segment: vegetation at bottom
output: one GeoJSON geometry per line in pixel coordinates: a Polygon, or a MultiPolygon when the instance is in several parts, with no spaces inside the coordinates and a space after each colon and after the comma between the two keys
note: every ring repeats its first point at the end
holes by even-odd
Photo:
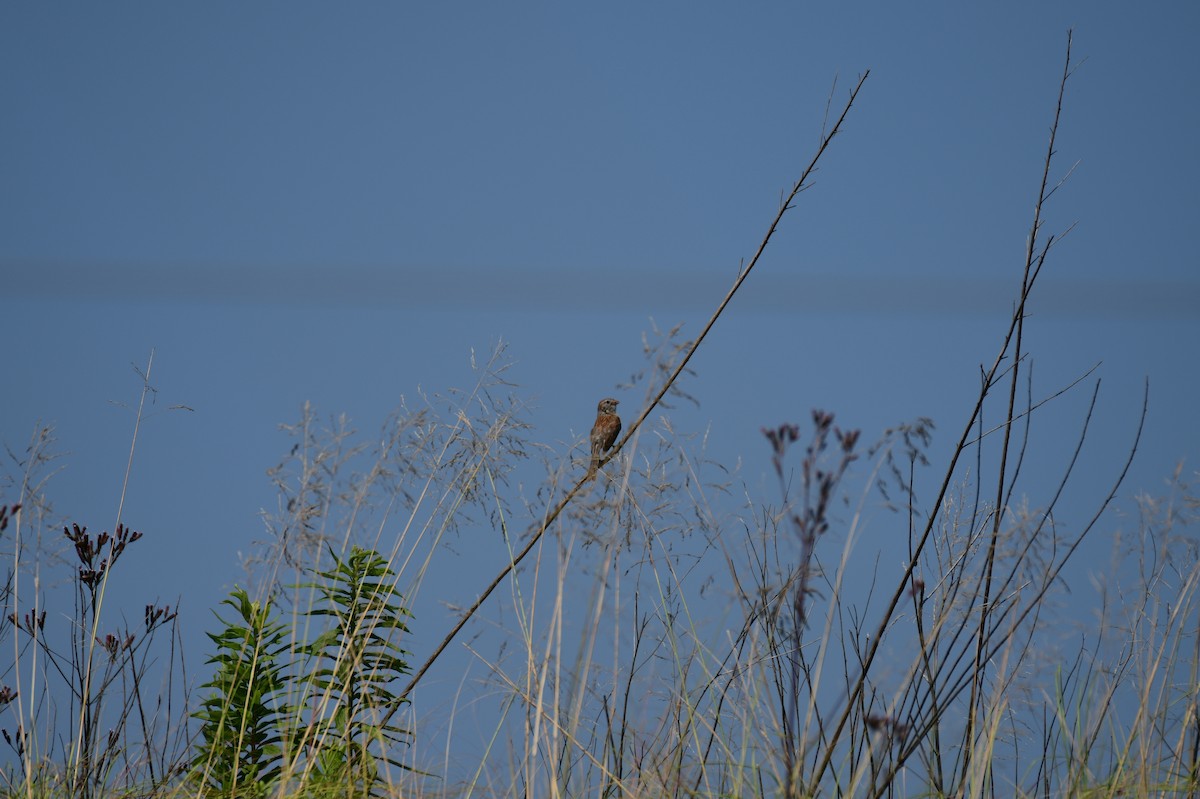
{"type": "MultiPolygon", "coordinates": [[[[538,440],[519,390],[507,380],[505,347],[474,367],[475,385],[399,406],[376,434],[362,435],[342,416],[323,423],[309,405],[284,431],[293,445],[269,474],[279,502],[245,566],[247,587],[236,587],[214,612],[202,663],[185,656],[178,606],[146,601],[135,623],[117,600],[142,584],[124,556],[133,547],[166,547],[153,530],[100,532],[58,515],[49,497],[57,456],[52,428],[38,427],[24,451],[10,456],[0,489],[0,540],[10,563],[2,589],[0,696],[0,795],[35,797],[447,797],[1186,796],[1200,794],[1200,546],[1196,484],[1180,466],[1163,496],[1137,495],[1133,515],[1113,513],[1146,416],[1127,421],[1128,449],[1103,484],[1080,483],[1083,444],[1092,436],[1100,385],[1090,369],[1047,386],[1031,376],[1036,333],[1025,309],[1060,237],[1046,232],[1059,114],[1072,67],[1069,46],[1026,251],[1015,277],[1014,310],[979,372],[979,388],[947,444],[934,450],[934,422],[920,417],[868,435],[823,410],[764,427],[760,463],[772,478],[766,495],[707,454],[704,436],[679,429],[669,410],[692,402],[689,361],[760,258],[855,103],[860,81],[726,297],[696,337],[654,329],[644,337],[646,362],[618,390],[644,395],[593,477],[584,435],[563,451],[538,440]],[[1088,614],[1067,600],[1080,586],[1079,552],[1102,546],[1111,537],[1112,567],[1094,580],[1088,614]],[[435,578],[482,552],[499,562],[494,578],[475,585],[435,578]],[[1065,406],[1078,409],[1074,443],[1040,435],[1034,421],[1065,406]],[[444,629],[409,613],[427,595],[447,605],[456,621],[444,629]],[[444,698],[419,714],[414,699],[433,689],[444,698]]],[[[150,390],[151,362],[143,372],[143,399],[150,390]]]]}
{"type": "Polygon", "coordinates": [[[315,600],[300,612],[304,617],[295,627],[279,620],[271,600],[253,601],[244,589],[235,589],[225,603],[237,615],[210,637],[218,650],[209,662],[216,669],[213,679],[201,687],[209,690],[194,717],[200,722],[187,779],[201,794],[223,796],[266,796],[294,783],[304,785],[306,795],[370,796],[380,785],[382,766],[404,767],[391,753],[406,742],[408,732],[383,718],[403,702],[389,687],[410,669],[396,639],[407,630],[393,573],[379,554],[353,546],[346,559],[331,552],[332,568],[314,573],[315,580],[301,587],[312,592],[315,600]],[[297,641],[294,632],[310,631],[311,640],[297,641]]]}

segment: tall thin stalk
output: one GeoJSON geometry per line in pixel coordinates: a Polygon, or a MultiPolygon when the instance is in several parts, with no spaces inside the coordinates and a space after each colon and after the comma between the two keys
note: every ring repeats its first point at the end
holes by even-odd
{"type": "MultiPolygon", "coordinates": [[[[790,209],[796,196],[808,186],[807,182],[815,170],[820,159],[838,133],[858,94],[870,73],[869,69],[859,79],[836,122],[827,134],[823,136],[813,157],[781,205],[754,255],[739,275],[702,330],[653,398],[627,430],[625,434],[599,463],[601,467],[617,455],[636,433],[644,421],[669,391],[735,294],[757,264],[786,212],[790,209]]],[[[588,481],[585,475],[534,528],[529,540],[501,570],[468,608],[413,676],[399,696],[406,698],[437,659],[505,578],[516,569],[588,481]]]]}

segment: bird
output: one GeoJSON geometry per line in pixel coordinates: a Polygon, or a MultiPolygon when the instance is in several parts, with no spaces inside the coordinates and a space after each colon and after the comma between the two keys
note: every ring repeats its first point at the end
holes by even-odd
{"type": "Polygon", "coordinates": [[[613,398],[604,398],[598,403],[596,420],[590,434],[591,454],[591,461],[587,476],[589,478],[594,474],[604,453],[613,447],[622,428],[622,423],[615,410],[620,401],[613,398]]]}

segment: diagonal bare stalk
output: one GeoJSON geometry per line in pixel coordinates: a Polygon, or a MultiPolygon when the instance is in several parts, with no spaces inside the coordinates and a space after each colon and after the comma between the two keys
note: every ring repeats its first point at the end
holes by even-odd
{"type": "MultiPolygon", "coordinates": [[[[859,79],[832,128],[823,136],[815,153],[783,202],[752,258],[739,275],[726,295],[656,395],[629,427],[626,433],[599,463],[598,469],[615,457],[635,434],[645,420],[671,388],[718,319],[758,262],[796,196],[807,187],[807,182],[815,170],[820,159],[838,133],[870,71],[868,69],[859,79]]],[[[402,700],[407,697],[438,658],[504,579],[517,568],[588,480],[585,476],[535,526],[529,541],[511,559],[473,602],[417,671],[399,696],[402,700]]],[[[395,711],[398,706],[388,714],[388,719],[395,711]]]]}

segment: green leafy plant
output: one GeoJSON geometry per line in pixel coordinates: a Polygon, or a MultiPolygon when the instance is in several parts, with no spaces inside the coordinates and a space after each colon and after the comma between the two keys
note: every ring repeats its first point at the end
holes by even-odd
{"type": "Polygon", "coordinates": [[[312,662],[311,675],[313,721],[305,734],[304,745],[319,754],[312,762],[321,782],[366,794],[381,780],[380,765],[404,766],[389,756],[392,745],[407,742],[411,733],[391,722],[393,711],[406,701],[391,688],[394,680],[410,671],[405,652],[395,643],[394,636],[408,631],[403,619],[412,614],[401,605],[393,574],[379,553],[355,546],[345,560],[335,555],[333,568],[318,573],[319,581],[309,585],[321,600],[308,612],[309,618],[332,620],[332,625],[323,630],[305,650],[312,662]]]}
{"type": "Polygon", "coordinates": [[[405,767],[390,755],[394,745],[408,742],[410,733],[390,721],[392,712],[405,701],[392,690],[391,683],[410,669],[395,636],[408,631],[403,619],[411,614],[403,606],[387,561],[374,551],[355,547],[345,559],[331,552],[333,564],[328,570],[311,572],[316,580],[297,587],[312,591],[312,604],[297,620],[296,630],[315,627],[320,631],[309,641],[297,641],[293,630],[275,618],[271,602],[253,602],[244,590],[236,588],[225,602],[239,617],[211,636],[218,652],[208,661],[218,666],[213,678],[204,686],[212,691],[194,715],[201,722],[192,763],[192,776],[202,793],[215,796],[262,797],[282,783],[305,794],[369,795],[385,784],[386,766],[405,767]]]}
{"type": "Polygon", "coordinates": [[[239,619],[226,623],[222,632],[209,634],[218,651],[208,662],[218,665],[213,678],[202,687],[213,689],[194,716],[202,722],[192,764],[193,772],[204,793],[225,796],[255,796],[265,794],[266,786],[279,779],[285,755],[285,731],[293,714],[287,702],[289,651],[291,646],[286,625],[272,618],[274,612],[271,602],[253,602],[244,589],[235,588],[223,603],[236,611],[239,619]]]}

